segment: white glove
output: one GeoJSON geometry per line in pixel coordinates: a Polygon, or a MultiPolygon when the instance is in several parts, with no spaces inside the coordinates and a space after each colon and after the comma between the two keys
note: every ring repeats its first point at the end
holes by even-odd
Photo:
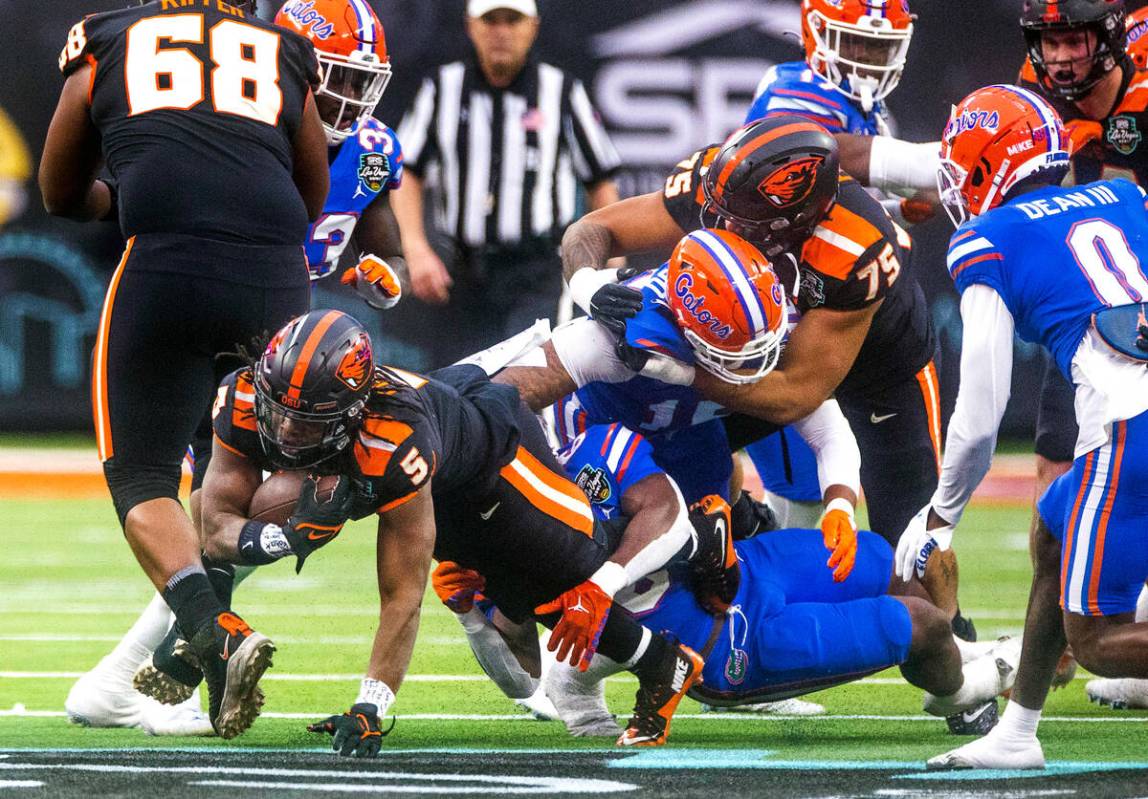
{"type": "Polygon", "coordinates": [[[396,273],[382,258],[369,254],[363,254],[357,266],[345,270],[340,279],[342,283],[354,286],[357,292],[371,307],[381,310],[389,309],[398,303],[402,295],[401,285],[396,273]]]}
{"type": "Polygon", "coordinates": [[[927,505],[915,515],[900,537],[894,559],[895,572],[903,581],[908,582],[915,571],[918,578],[923,578],[928,559],[934,550],[946,551],[950,548],[954,529],[950,524],[930,531],[926,529],[931,505],[927,505]]]}

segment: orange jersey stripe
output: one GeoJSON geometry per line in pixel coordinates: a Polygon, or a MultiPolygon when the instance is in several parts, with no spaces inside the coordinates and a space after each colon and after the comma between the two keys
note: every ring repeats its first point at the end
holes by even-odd
{"type": "Polygon", "coordinates": [[[942,461],[941,454],[941,437],[939,395],[939,383],[934,362],[930,361],[916,376],[922,393],[926,410],[929,433],[935,456],[938,475],[940,474],[942,461]]]}
{"type": "Polygon", "coordinates": [[[803,260],[816,270],[826,275],[844,280],[851,272],[864,252],[884,237],[879,229],[859,215],[837,204],[830,214],[814,231],[813,235],[804,246],[802,254],[803,260]]]}
{"type": "Polygon", "coordinates": [[[377,509],[376,513],[384,513],[401,506],[414,499],[419,494],[418,490],[417,490],[394,500],[389,501],[377,509]]]}
{"type": "Polygon", "coordinates": [[[247,459],[246,455],[237,449],[229,445],[221,439],[218,435],[213,433],[214,441],[219,444],[222,448],[235,455],[242,458],[247,459]]]}
{"type": "Polygon", "coordinates": [[[1111,481],[1108,487],[1106,499],[1100,516],[1092,563],[1092,573],[1089,586],[1088,605],[1093,614],[1100,615],[1098,593],[1107,527],[1117,491],[1124,447],[1127,425],[1127,421],[1121,421],[1115,424],[1116,441],[1114,458],[1111,472],[1111,481]]]}
{"type": "Polygon", "coordinates": [[[294,399],[299,397],[303,379],[315,351],[329,327],[340,317],[340,312],[332,310],[322,317],[306,341],[291,376],[288,396],[294,399]]]}
{"type": "Polygon", "coordinates": [[[99,324],[96,344],[93,357],[92,388],[93,419],[97,438],[97,446],[100,460],[105,461],[113,457],[114,453],[107,392],[107,351],[112,311],[119,283],[135,241],[134,235],[127,242],[124,252],[108,286],[99,324]]]}
{"type": "Polygon", "coordinates": [[[587,536],[593,536],[593,516],[587,499],[577,486],[549,470],[523,448],[519,447],[515,460],[500,470],[500,475],[537,509],[549,516],[587,536]]]}
{"type": "Polygon", "coordinates": [[[1062,609],[1065,604],[1065,598],[1066,578],[1071,555],[1074,538],[1074,532],[1082,504],[1087,493],[1094,466],[1095,450],[1087,454],[1083,477],[1081,483],[1065,533],[1066,537],[1062,558],[1060,588],[1062,609]]]}

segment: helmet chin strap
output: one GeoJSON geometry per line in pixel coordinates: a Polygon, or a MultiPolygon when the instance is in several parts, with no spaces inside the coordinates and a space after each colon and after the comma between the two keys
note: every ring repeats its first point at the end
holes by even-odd
{"type": "Polygon", "coordinates": [[[871,112],[875,104],[874,97],[874,83],[871,79],[859,78],[854,75],[854,78],[858,81],[857,90],[860,97],[860,102],[864,112],[867,114],[871,112]]]}

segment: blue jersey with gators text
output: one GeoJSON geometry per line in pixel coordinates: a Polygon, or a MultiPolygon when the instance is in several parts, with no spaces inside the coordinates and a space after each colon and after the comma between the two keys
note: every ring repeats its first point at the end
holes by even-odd
{"type": "Polygon", "coordinates": [[[840,92],[830,83],[815,74],[804,61],[779,64],[769,69],[757,87],[754,100],[745,118],[746,124],[777,114],[792,114],[804,117],[825,127],[831,132],[861,135],[876,135],[887,133],[888,127],[883,104],[875,102],[873,110],[866,114],[848,97],[840,92]]]}
{"type": "Polygon", "coordinates": [[[973,284],[986,284],[998,293],[1014,319],[1017,334],[1026,341],[1040,343],[1049,350],[1062,374],[1072,382],[1071,362],[1096,312],[1104,308],[1148,301],[1148,280],[1144,268],[1148,261],[1148,221],[1143,190],[1128,181],[1114,179],[1070,188],[1048,187],[1020,195],[1001,206],[963,224],[951,238],[947,266],[960,293],[973,284]]]}
{"type": "Polygon", "coordinates": [[[399,187],[402,174],[402,150],[396,135],[389,127],[374,118],[368,118],[353,135],[348,136],[340,146],[330,148],[330,190],[321,215],[309,228],[305,250],[312,280],[323,277],[335,269],[363,212],[382,193],[399,187]]]}

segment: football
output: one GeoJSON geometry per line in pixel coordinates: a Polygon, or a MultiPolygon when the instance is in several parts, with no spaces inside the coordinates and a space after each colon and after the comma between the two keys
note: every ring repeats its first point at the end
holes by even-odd
{"type": "MultiPolygon", "coordinates": [[[[272,474],[258,487],[250,502],[248,517],[260,521],[283,525],[295,508],[303,481],[309,474],[305,471],[280,471],[272,474]]],[[[321,502],[330,498],[336,484],[338,477],[329,475],[319,478],[317,497],[321,502]]]]}

